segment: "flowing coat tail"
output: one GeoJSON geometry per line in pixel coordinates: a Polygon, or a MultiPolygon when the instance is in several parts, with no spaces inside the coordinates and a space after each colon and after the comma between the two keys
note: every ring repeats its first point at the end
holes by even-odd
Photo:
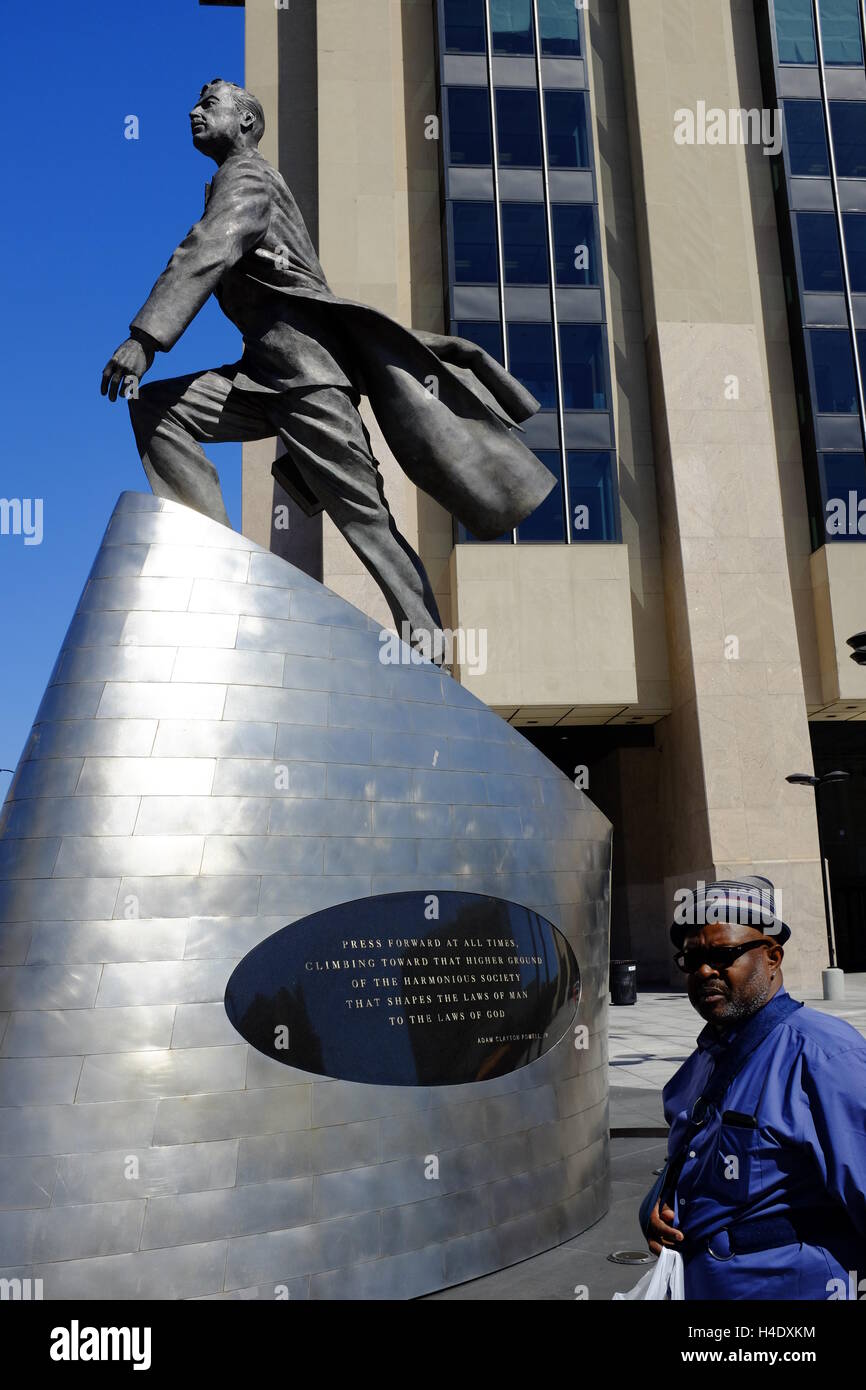
{"type": "Polygon", "coordinates": [[[513,529],[540,505],[555,486],[555,478],[517,436],[518,425],[539,410],[539,402],[479,346],[460,338],[408,330],[374,308],[314,291],[280,287],[280,292],[316,301],[323,313],[335,315],[357,370],[358,387],[366,396],[389,448],[409,479],[448,510],[479,540],[491,540],[513,529]]]}

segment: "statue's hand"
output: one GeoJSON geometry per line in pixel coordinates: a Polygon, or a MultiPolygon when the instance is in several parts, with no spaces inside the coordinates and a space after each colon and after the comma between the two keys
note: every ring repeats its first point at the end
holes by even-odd
{"type": "Polygon", "coordinates": [[[115,401],[126,378],[135,378],[137,382],[151,366],[155,352],[134,338],[129,338],[119,346],[108,362],[102,374],[101,389],[102,396],[108,394],[110,401],[115,401]]]}

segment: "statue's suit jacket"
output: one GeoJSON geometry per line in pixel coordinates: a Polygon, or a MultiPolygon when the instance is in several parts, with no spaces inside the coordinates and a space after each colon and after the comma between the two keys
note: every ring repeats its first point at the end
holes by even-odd
{"type": "Polygon", "coordinates": [[[227,158],[209,185],[204,215],[178,247],[130,327],[144,330],[164,352],[171,348],[211,294],[244,336],[244,355],[233,370],[237,389],[270,392],[334,385],[366,394],[388,445],[410,479],[447,508],[479,538],[493,538],[514,527],[539,506],[555,484],[552,475],[519,438],[513,428],[538,410],[538,402],[487,353],[464,339],[409,331],[374,309],[332,295],[295,200],[280,174],[254,149],[227,158]],[[279,254],[278,262],[255,253],[261,250],[279,254]]]}

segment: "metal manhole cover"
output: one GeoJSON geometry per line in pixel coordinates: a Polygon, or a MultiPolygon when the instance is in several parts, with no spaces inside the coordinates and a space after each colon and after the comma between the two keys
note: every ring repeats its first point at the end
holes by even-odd
{"type": "Polygon", "coordinates": [[[656,1259],[654,1255],[647,1251],[622,1250],[613,1252],[607,1257],[609,1262],[626,1265],[644,1265],[654,1263],[656,1259]]]}

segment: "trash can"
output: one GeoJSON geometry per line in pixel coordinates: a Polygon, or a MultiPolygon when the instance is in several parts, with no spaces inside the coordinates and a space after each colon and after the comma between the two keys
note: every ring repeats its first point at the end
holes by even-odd
{"type": "Polygon", "coordinates": [[[637,997],[637,987],[636,962],[632,960],[610,960],[610,992],[612,1005],[635,1005],[637,997]]]}

